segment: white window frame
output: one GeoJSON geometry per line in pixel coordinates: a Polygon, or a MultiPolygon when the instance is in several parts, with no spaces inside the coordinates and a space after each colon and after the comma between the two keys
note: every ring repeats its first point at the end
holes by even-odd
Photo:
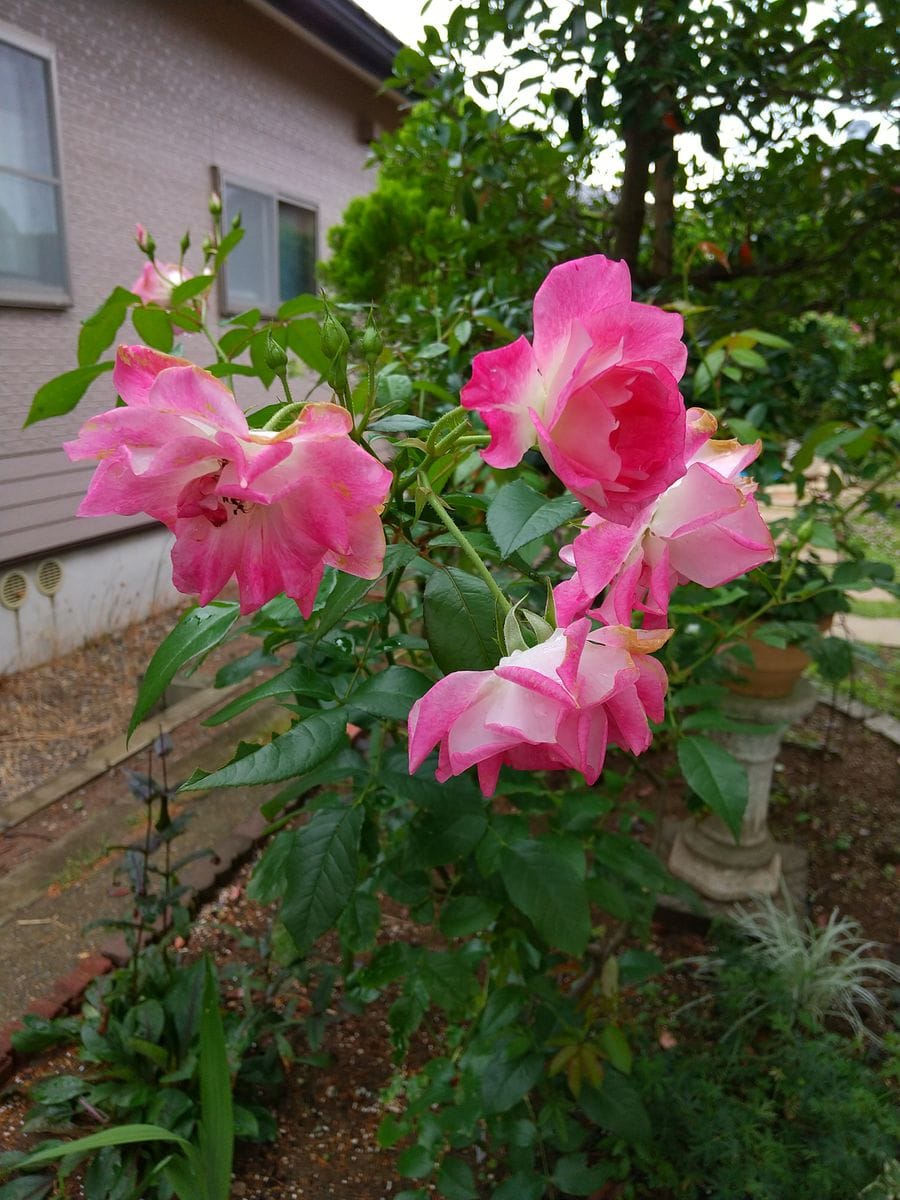
{"type": "MultiPolygon", "coordinates": [[[[214,188],[224,202],[226,185],[242,188],[256,193],[266,198],[272,206],[273,219],[270,223],[272,236],[270,248],[273,281],[277,293],[256,304],[263,317],[274,317],[283,301],[279,298],[278,290],[280,253],[278,239],[278,203],[284,203],[311,213],[314,221],[313,248],[313,258],[316,263],[320,256],[320,230],[319,207],[316,203],[267,184],[220,168],[213,168],[214,188]]],[[[230,296],[228,278],[228,259],[221,270],[219,293],[221,314],[226,317],[246,310],[247,306],[235,303],[230,296]]],[[[227,219],[223,208],[224,235],[228,233],[227,219]]],[[[315,290],[315,277],[311,283],[315,290]]]]}
{"type": "Polygon", "coordinates": [[[69,307],[73,304],[66,228],[64,176],[61,149],[56,59],[55,47],[42,39],[0,20],[0,41],[43,60],[47,64],[49,84],[48,111],[50,125],[49,134],[55,157],[57,172],[55,176],[46,176],[0,165],[0,172],[19,178],[53,185],[56,189],[59,235],[60,262],[63,285],[57,288],[22,283],[11,286],[0,281],[0,306],[56,309],[69,307]]]}

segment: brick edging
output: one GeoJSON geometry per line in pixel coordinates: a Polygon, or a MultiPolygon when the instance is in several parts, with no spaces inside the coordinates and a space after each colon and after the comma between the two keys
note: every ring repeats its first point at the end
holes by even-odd
{"type": "MultiPolygon", "coordinates": [[[[262,837],[269,824],[259,812],[253,814],[217,842],[209,856],[190,862],[179,875],[179,881],[189,890],[184,899],[187,907],[193,912],[231,877],[236,870],[249,856],[262,837]]],[[[48,993],[30,1002],[24,1013],[51,1020],[65,1012],[74,1013],[78,1011],[85,991],[94,980],[116,968],[127,965],[132,955],[123,933],[117,933],[105,941],[97,951],[89,952],[66,973],[54,982],[48,993]]],[[[16,1051],[12,1044],[12,1035],[24,1026],[23,1020],[12,1020],[0,1028],[0,1086],[4,1085],[33,1056],[16,1051]]],[[[161,930],[149,929],[145,944],[155,941],[161,930]]]]}

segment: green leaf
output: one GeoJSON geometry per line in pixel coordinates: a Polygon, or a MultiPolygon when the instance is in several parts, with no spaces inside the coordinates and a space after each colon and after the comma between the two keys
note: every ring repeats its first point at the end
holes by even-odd
{"type": "Polygon", "coordinates": [[[628,1075],[631,1071],[633,1060],[632,1051],[622,1031],[614,1025],[606,1025],[600,1035],[600,1043],[605,1054],[612,1065],[623,1074],[628,1075]]]}
{"type": "Polygon", "coordinates": [[[586,949],[591,927],[587,894],[583,881],[575,869],[566,850],[550,841],[524,840],[504,848],[500,860],[500,873],[507,891],[514,905],[530,919],[541,936],[548,944],[575,956],[581,956],[586,949]]]}
{"type": "Polygon", "coordinates": [[[437,666],[446,674],[461,670],[490,670],[499,662],[500,650],[497,638],[496,606],[495,601],[485,582],[454,567],[436,570],[428,579],[424,594],[425,634],[437,666]]]}
{"type": "Polygon", "coordinates": [[[570,1195],[589,1195],[597,1190],[610,1177],[610,1166],[602,1164],[589,1167],[586,1153],[574,1153],[562,1156],[556,1162],[552,1178],[558,1189],[570,1195]]]}
{"type": "Polygon", "coordinates": [[[414,1145],[403,1152],[397,1159],[396,1167],[398,1174],[415,1179],[423,1178],[431,1172],[434,1164],[432,1153],[423,1145],[414,1145]]]}
{"type": "Polygon", "coordinates": [[[417,818],[412,835],[412,844],[417,866],[434,867],[458,861],[473,851],[488,828],[483,799],[478,793],[464,794],[450,790],[428,805],[427,810],[417,818]]]}
{"type": "Polygon", "coordinates": [[[448,938],[468,937],[489,927],[497,917],[499,910],[499,904],[488,901],[479,896],[458,896],[444,905],[440,913],[439,926],[443,935],[448,938]]]}
{"type": "Polygon", "coordinates": [[[100,356],[112,343],[127,314],[130,305],[137,303],[137,297],[122,287],[116,287],[113,291],[94,312],[82,322],[78,343],[78,361],[80,368],[94,364],[100,356]]]}
{"type": "MultiPolygon", "coordinates": [[[[158,1126],[147,1124],[130,1124],[106,1129],[94,1134],[34,1152],[15,1164],[15,1169],[22,1170],[75,1155],[81,1155],[109,1146],[130,1145],[145,1142],[172,1142],[185,1149],[189,1149],[189,1143],[179,1136],[158,1126]]],[[[0,1168],[1,1175],[6,1168],[0,1168]]]]}
{"type": "Polygon", "coordinates": [[[740,336],[750,337],[760,344],[774,348],[785,349],[791,349],[791,343],[783,338],[774,334],[756,329],[740,330],[740,336]]]}
{"type": "Polygon", "coordinates": [[[277,312],[276,319],[283,321],[305,314],[317,314],[321,312],[323,307],[321,298],[315,295],[307,293],[302,293],[282,303],[277,312]]]}
{"type": "Polygon", "coordinates": [[[364,680],[343,702],[353,709],[361,709],[366,714],[390,720],[405,721],[413,704],[431,688],[433,682],[420,672],[411,668],[402,666],[391,666],[364,680]]]}
{"type": "Polygon", "coordinates": [[[112,370],[114,365],[112,360],[89,366],[83,366],[55,377],[38,389],[34,396],[28,415],[24,423],[24,427],[42,420],[66,414],[76,407],[92,382],[102,374],[112,370]]]}
{"type": "Polygon", "coordinates": [[[730,350],[730,355],[739,365],[760,373],[768,372],[769,367],[765,358],[758,352],[748,348],[742,347],[735,347],[730,350]]]}
{"type": "Polygon", "coordinates": [[[496,1115],[507,1111],[524,1098],[544,1073],[544,1056],[535,1052],[516,1059],[510,1059],[505,1044],[488,1062],[482,1074],[481,1083],[482,1099],[486,1115],[496,1115]]]}
{"type": "Polygon", "coordinates": [[[528,543],[547,534],[583,512],[583,507],[574,497],[566,495],[550,500],[536,492],[520,479],[501,488],[487,511],[487,526],[503,557],[507,558],[528,543]]]}
{"type": "Polygon", "coordinates": [[[305,318],[293,321],[287,327],[287,343],[294,354],[317,374],[324,377],[329,373],[330,363],[321,346],[321,328],[315,319],[305,318]]]}
{"type": "Polygon", "coordinates": [[[478,1193],[471,1168],[464,1160],[451,1154],[443,1160],[436,1181],[437,1191],[448,1200],[478,1200],[478,1193]]]}
{"type": "Polygon", "coordinates": [[[600,1090],[587,1085],[583,1086],[579,1098],[580,1107],[594,1123],[617,1137],[629,1142],[640,1142],[649,1140],[652,1134],[652,1126],[646,1110],[637,1091],[621,1074],[614,1070],[607,1070],[604,1075],[600,1090]]]}
{"type": "Polygon", "coordinates": [[[383,417],[367,426],[368,431],[373,432],[389,433],[416,432],[430,427],[430,422],[411,414],[396,414],[383,417]]]}
{"type": "Polygon", "coordinates": [[[228,1200],[230,1193],[234,1135],[231,1082],[215,969],[207,957],[203,998],[200,1020],[200,1044],[199,1067],[201,1116],[198,1129],[199,1151],[207,1200],[228,1200]]]}
{"type": "Polygon", "coordinates": [[[132,314],[132,321],[138,334],[147,345],[164,353],[170,352],[174,342],[172,324],[168,314],[162,308],[155,306],[136,306],[132,314]]]}
{"type": "Polygon", "coordinates": [[[222,641],[239,615],[239,604],[232,602],[214,602],[206,607],[193,609],[184,615],[154,653],[140,686],[137,699],[127,731],[128,738],[163,693],[178,670],[192,659],[211,650],[222,641]]]}
{"type": "Polygon", "coordinates": [[[0,1200],[44,1200],[53,1186],[53,1178],[46,1175],[29,1175],[0,1186],[0,1200]]]}
{"type": "Polygon", "coordinates": [[[726,825],[737,842],[739,838],[742,820],[748,801],[748,782],[746,768],[722,746],[700,734],[681,739],[678,745],[678,760],[686,781],[690,787],[726,825]]]}
{"type": "Polygon", "coordinates": [[[230,230],[220,243],[216,252],[215,265],[216,271],[242,239],[244,235],[244,229],[239,227],[230,230]]]}
{"type": "Polygon", "coordinates": [[[347,715],[342,708],[314,714],[266,744],[211,773],[198,771],[182,786],[181,790],[206,790],[217,787],[251,786],[282,781],[307,772],[325,762],[345,740],[347,715]]]}
{"type": "Polygon", "coordinates": [[[321,809],[314,813],[309,823],[297,831],[287,866],[287,885],[281,917],[300,953],[305,954],[319,937],[333,927],[352,895],[357,879],[358,847],[364,816],[363,808],[356,806],[343,806],[336,808],[321,809]]]}
{"type": "Polygon", "coordinates": [[[207,274],[200,274],[187,279],[173,288],[170,299],[170,306],[174,309],[187,302],[209,289],[214,281],[214,276],[207,274]]]}
{"type": "Polygon", "coordinates": [[[274,696],[290,695],[328,700],[333,698],[334,692],[329,682],[318,673],[309,668],[299,664],[295,664],[239,696],[204,720],[203,725],[214,726],[224,723],[249,708],[260,700],[274,696]]]}
{"type": "MultiPolygon", "coordinates": [[[[361,579],[354,576],[338,573],[335,583],[324,604],[317,614],[317,621],[315,629],[315,639],[320,639],[352,611],[378,580],[361,579]]],[[[387,546],[380,579],[416,558],[416,549],[405,543],[387,546]]]]}

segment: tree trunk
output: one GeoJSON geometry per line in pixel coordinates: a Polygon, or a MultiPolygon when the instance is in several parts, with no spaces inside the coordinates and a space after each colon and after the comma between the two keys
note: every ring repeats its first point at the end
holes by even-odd
{"type": "Polygon", "coordinates": [[[653,138],[646,129],[641,128],[641,114],[623,130],[625,146],[623,183],[615,218],[617,230],[614,252],[615,257],[626,261],[633,270],[637,264],[641,234],[645,223],[646,207],[645,197],[648,186],[653,138]]]}
{"type": "Polygon", "coordinates": [[[651,269],[654,277],[664,279],[672,275],[673,263],[674,213],[675,179],[677,162],[674,146],[674,133],[668,133],[662,151],[655,160],[653,182],[654,206],[654,229],[653,252],[651,269]]]}

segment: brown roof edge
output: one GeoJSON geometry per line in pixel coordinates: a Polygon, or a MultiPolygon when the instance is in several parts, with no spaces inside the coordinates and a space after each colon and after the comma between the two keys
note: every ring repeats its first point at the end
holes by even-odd
{"type": "Polygon", "coordinates": [[[291,25],[300,36],[306,35],[330,50],[358,71],[380,83],[391,76],[394,59],[404,44],[351,0],[248,0],[252,5],[291,25]]]}

